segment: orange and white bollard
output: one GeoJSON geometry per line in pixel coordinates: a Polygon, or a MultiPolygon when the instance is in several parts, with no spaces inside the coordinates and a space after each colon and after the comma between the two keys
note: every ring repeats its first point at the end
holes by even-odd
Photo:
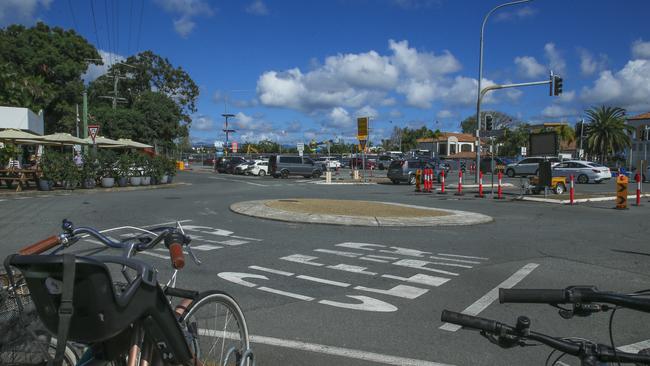
{"type": "Polygon", "coordinates": [[[433,184],[432,177],[432,169],[428,168],[426,170],[425,168],[426,174],[426,183],[425,192],[430,193],[432,189],[433,184]]]}
{"type": "Polygon", "coordinates": [[[477,195],[474,196],[478,198],[482,198],[484,197],[483,188],[483,173],[481,172],[479,172],[479,191],[477,195]]]}
{"type": "Polygon", "coordinates": [[[441,191],[437,193],[439,194],[446,194],[445,189],[445,173],[444,169],[442,169],[440,177],[441,177],[440,181],[441,185],[441,191]]]}
{"type": "Polygon", "coordinates": [[[496,199],[503,199],[502,184],[502,172],[499,171],[498,176],[498,182],[497,197],[494,198],[496,199]]]}
{"type": "Polygon", "coordinates": [[[636,205],[634,206],[641,206],[641,174],[637,173],[636,174],[634,177],[635,182],[636,180],[636,205]]]}
{"type": "Polygon", "coordinates": [[[459,170],[459,179],[457,188],[457,192],[454,194],[457,196],[461,196],[463,195],[462,188],[462,181],[463,175],[462,170],[459,170]]]}
{"type": "Polygon", "coordinates": [[[570,205],[573,205],[574,203],[574,175],[570,175],[570,187],[569,191],[570,199],[570,205]]]}

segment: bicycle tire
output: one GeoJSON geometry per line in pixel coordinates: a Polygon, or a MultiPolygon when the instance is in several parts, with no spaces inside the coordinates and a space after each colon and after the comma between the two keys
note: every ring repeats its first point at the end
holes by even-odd
{"type": "Polygon", "coordinates": [[[235,347],[237,351],[237,357],[230,357],[230,364],[238,364],[240,356],[250,347],[248,330],[242,310],[235,300],[227,294],[217,291],[207,291],[202,293],[188,308],[179,320],[182,326],[189,334],[192,350],[200,364],[206,366],[222,365],[227,353],[231,347],[235,347]]]}

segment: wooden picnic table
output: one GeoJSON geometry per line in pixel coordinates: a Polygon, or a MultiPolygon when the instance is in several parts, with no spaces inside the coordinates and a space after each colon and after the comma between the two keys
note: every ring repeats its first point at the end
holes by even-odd
{"type": "Polygon", "coordinates": [[[8,188],[12,188],[13,182],[17,181],[18,183],[16,190],[18,192],[22,191],[23,185],[27,187],[29,186],[29,182],[31,181],[37,184],[37,179],[38,177],[37,170],[33,169],[27,169],[9,168],[7,169],[0,169],[0,185],[4,181],[8,188]]]}

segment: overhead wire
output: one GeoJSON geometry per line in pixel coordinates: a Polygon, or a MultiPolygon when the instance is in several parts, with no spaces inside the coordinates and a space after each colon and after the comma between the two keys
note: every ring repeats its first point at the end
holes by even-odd
{"type": "Polygon", "coordinates": [[[68,0],[68,4],[72,19],[75,31],[78,33],[79,32],[79,28],[77,23],[73,8],[71,3],[70,0],[68,0]]]}
{"type": "Polygon", "coordinates": [[[133,5],[135,1],[133,0],[131,2],[130,0],[129,20],[128,36],[127,47],[127,56],[130,55],[131,51],[131,39],[132,33],[133,13],[133,5]]]}
{"type": "Polygon", "coordinates": [[[114,63],[113,62],[113,50],[111,42],[111,29],[109,25],[108,6],[107,0],[104,0],[105,14],[106,29],[108,44],[108,49],[110,64],[114,63]]]}
{"type": "Polygon", "coordinates": [[[100,39],[98,35],[96,20],[95,12],[94,7],[94,0],[91,0],[90,3],[93,22],[94,31],[98,49],[101,49],[100,39]]]}
{"type": "Polygon", "coordinates": [[[143,20],[144,4],[144,0],[141,0],[141,5],[139,21],[138,29],[138,33],[136,47],[136,52],[138,52],[140,51],[140,47],[141,31],[143,20]]]}
{"type": "Polygon", "coordinates": [[[120,54],[119,42],[120,44],[120,31],[119,10],[119,4],[120,0],[113,0],[114,26],[115,36],[116,54],[120,54]]]}

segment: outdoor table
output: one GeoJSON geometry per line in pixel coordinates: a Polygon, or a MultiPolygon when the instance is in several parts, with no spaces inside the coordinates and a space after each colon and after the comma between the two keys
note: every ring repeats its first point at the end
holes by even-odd
{"type": "Polygon", "coordinates": [[[26,169],[10,168],[8,169],[0,169],[0,184],[3,180],[7,186],[11,188],[14,181],[18,181],[18,185],[16,189],[16,193],[22,191],[23,185],[28,186],[28,182],[33,181],[36,185],[37,179],[37,171],[33,169],[26,169]]]}

